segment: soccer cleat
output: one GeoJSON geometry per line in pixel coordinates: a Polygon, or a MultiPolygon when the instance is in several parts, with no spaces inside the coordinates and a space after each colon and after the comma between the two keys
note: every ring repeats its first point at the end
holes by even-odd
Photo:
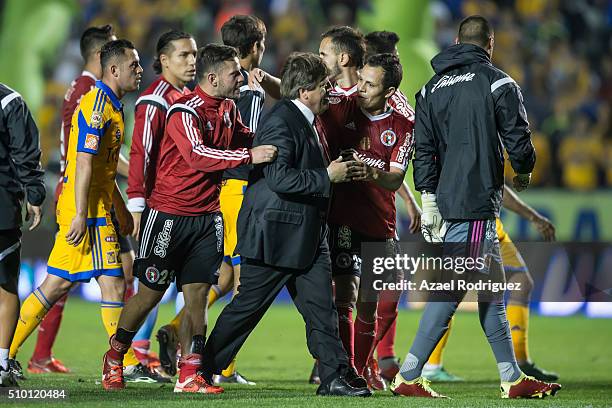
{"type": "Polygon", "coordinates": [[[218,394],[223,393],[224,389],[218,386],[213,385],[209,384],[203,376],[199,374],[194,374],[187,377],[184,382],[181,382],[180,379],[177,379],[174,389],[174,393],[195,393],[218,394]]]}
{"type": "Polygon", "coordinates": [[[178,337],[174,329],[171,325],[165,325],[158,330],[156,337],[159,343],[159,359],[162,367],[169,376],[174,376],[177,372],[177,359],[178,337]]]}
{"type": "Polygon", "coordinates": [[[395,395],[411,397],[440,398],[449,398],[434,391],[430,386],[428,380],[423,377],[419,377],[411,381],[406,381],[399,372],[394,378],[390,386],[391,392],[395,395]]]}
{"type": "Polygon", "coordinates": [[[368,386],[371,390],[386,390],[386,384],[384,380],[380,375],[380,371],[376,359],[371,358],[368,362],[368,364],[364,367],[363,376],[367,382],[368,386]]]}
{"type": "Polygon", "coordinates": [[[527,377],[523,372],[519,378],[513,382],[501,382],[501,398],[505,399],[512,398],[543,398],[547,396],[553,396],[561,389],[561,385],[556,383],[547,383],[528,376],[527,377]]]}
{"type": "Polygon", "coordinates": [[[170,383],[171,379],[163,376],[140,363],[139,364],[125,367],[123,371],[124,382],[145,383],[170,383]]]}
{"type": "Polygon", "coordinates": [[[396,376],[399,371],[400,367],[399,363],[399,359],[395,357],[386,357],[378,360],[378,364],[380,369],[380,374],[382,378],[389,382],[393,381],[394,377],[396,376]]]}
{"type": "Polygon", "coordinates": [[[558,374],[544,370],[538,367],[532,362],[526,362],[518,365],[523,373],[529,376],[536,378],[537,380],[544,381],[548,382],[557,381],[559,378],[558,374]]]}
{"type": "Polygon", "coordinates": [[[431,370],[423,369],[421,376],[432,382],[460,382],[464,381],[464,379],[448,372],[443,366],[441,366],[431,370]]]}
{"type": "Polygon", "coordinates": [[[24,376],[22,367],[18,360],[9,358],[8,361],[8,368],[9,370],[17,380],[26,380],[26,377],[24,376]]]}
{"type": "Polygon", "coordinates": [[[125,383],[123,375],[123,367],[121,362],[117,360],[110,359],[105,352],[103,359],[103,366],[102,385],[105,390],[117,390],[125,388],[125,383]]]}
{"type": "Polygon", "coordinates": [[[236,370],[231,376],[217,375],[213,376],[215,384],[226,383],[233,383],[245,385],[256,385],[256,383],[247,379],[238,372],[236,370]]]}
{"type": "Polygon", "coordinates": [[[14,374],[11,370],[8,366],[7,369],[0,367],[0,388],[19,388],[19,385],[16,378],[14,374]]]}
{"type": "Polygon", "coordinates": [[[347,368],[345,373],[344,378],[349,385],[354,388],[363,389],[363,388],[368,389],[368,384],[365,378],[359,375],[354,367],[351,366],[347,368]]]}
{"type": "Polygon", "coordinates": [[[28,364],[27,371],[32,374],[55,373],[68,373],[71,371],[59,360],[52,357],[46,360],[37,360],[31,359],[28,364]]]}
{"type": "Polygon", "coordinates": [[[318,369],[318,360],[315,360],[310,376],[308,380],[309,384],[321,384],[321,380],[319,376],[318,369]]]}

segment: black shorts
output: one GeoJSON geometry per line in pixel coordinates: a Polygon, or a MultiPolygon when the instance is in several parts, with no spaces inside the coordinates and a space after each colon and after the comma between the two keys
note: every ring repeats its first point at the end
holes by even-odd
{"type": "Polygon", "coordinates": [[[216,284],[218,280],[219,268],[223,258],[223,220],[220,212],[206,214],[199,216],[183,216],[164,213],[147,207],[143,212],[140,227],[140,249],[134,264],[134,274],[141,282],[152,290],[165,291],[175,278],[179,292],[183,284],[196,283],[205,283],[216,284]]]}
{"type": "Polygon", "coordinates": [[[362,258],[361,249],[362,243],[375,242],[383,242],[387,244],[384,256],[393,256],[398,253],[399,249],[397,240],[393,238],[385,239],[378,239],[369,237],[357,231],[346,225],[330,225],[330,233],[329,238],[332,266],[332,276],[351,275],[361,277],[362,271],[362,258]]]}
{"type": "Polygon", "coordinates": [[[119,233],[119,224],[116,218],[114,208],[111,208],[111,218],[112,222],[115,227],[115,229],[118,241],[120,252],[122,254],[127,253],[133,250],[133,247],[128,237],[123,235],[119,233]]]}
{"type": "Polygon", "coordinates": [[[20,267],[21,243],[21,230],[17,228],[16,229],[0,230],[0,285],[5,285],[9,288],[17,289],[18,281],[20,267]]]}

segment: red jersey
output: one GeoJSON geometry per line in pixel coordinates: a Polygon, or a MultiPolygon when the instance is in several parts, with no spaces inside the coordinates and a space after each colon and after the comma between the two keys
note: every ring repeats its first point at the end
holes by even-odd
{"type": "Polygon", "coordinates": [[[95,87],[95,83],[97,79],[91,72],[84,70],[79,77],[73,80],[64,97],[62,108],[62,121],[60,133],[60,178],[56,187],[54,198],[56,203],[61,192],[63,178],[66,166],[66,155],[68,147],[72,117],[83,95],[95,87]]]}
{"type": "Polygon", "coordinates": [[[160,75],[146,90],[142,92],[136,102],[134,127],[130,155],[130,161],[127,192],[128,198],[127,208],[132,212],[143,212],[145,205],[145,201],[150,195],[154,184],[157,171],[159,152],[166,122],[166,115],[170,106],[181,97],[190,92],[188,88],[178,89],[160,75]]]}
{"type": "MultiPolygon", "coordinates": [[[[413,143],[412,133],[415,122],[392,108],[381,114],[372,116],[358,106],[357,97],[341,98],[336,104],[329,103],[332,115],[336,111],[335,117],[343,118],[343,122],[332,124],[337,130],[333,133],[340,136],[340,146],[344,148],[351,147],[357,150],[359,157],[368,165],[388,172],[392,166],[405,172],[409,162],[413,143]],[[365,135],[369,140],[369,146],[360,146],[359,142],[365,135]]],[[[347,225],[370,238],[383,239],[395,237],[396,223],[395,193],[378,186],[373,182],[360,182],[358,183],[341,183],[335,186],[329,218],[330,224],[347,225]]]]}
{"type": "Polygon", "coordinates": [[[219,210],[219,196],[222,179],[223,170],[251,163],[251,157],[248,149],[252,144],[253,134],[242,122],[234,101],[230,99],[210,97],[197,85],[195,91],[178,99],[168,110],[164,135],[162,138],[154,184],[151,194],[147,201],[149,207],[165,213],[187,216],[197,216],[219,210]]]}

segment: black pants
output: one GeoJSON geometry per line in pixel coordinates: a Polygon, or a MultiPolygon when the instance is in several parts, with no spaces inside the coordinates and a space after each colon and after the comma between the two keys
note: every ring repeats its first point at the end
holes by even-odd
{"type": "Polygon", "coordinates": [[[204,354],[203,369],[208,374],[217,374],[227,367],[266,312],[282,288],[286,286],[299,312],[305,321],[306,329],[307,346],[313,357],[319,360],[319,376],[324,382],[344,372],[348,366],[348,359],[338,335],[338,318],[332,297],[331,269],[328,242],[322,241],[312,266],[304,271],[281,269],[247,258],[242,260],[238,293],[224,309],[218,318],[206,344],[204,354]]]}

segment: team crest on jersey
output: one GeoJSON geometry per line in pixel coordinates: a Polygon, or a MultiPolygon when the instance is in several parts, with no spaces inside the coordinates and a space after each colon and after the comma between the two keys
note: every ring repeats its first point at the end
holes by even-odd
{"type": "Polygon", "coordinates": [[[102,123],[102,112],[100,111],[94,111],[92,112],[91,121],[91,127],[96,128],[100,127],[100,126],[102,123]]]}
{"type": "Polygon", "coordinates": [[[339,104],[341,102],[341,98],[337,96],[329,96],[327,97],[329,104],[334,104],[332,105],[339,104]]]}
{"type": "Polygon", "coordinates": [[[158,269],[152,266],[146,269],[145,274],[145,278],[151,283],[157,283],[160,277],[160,274],[158,269]]]}
{"type": "Polygon", "coordinates": [[[86,136],[84,146],[85,148],[93,150],[97,150],[98,149],[98,145],[99,139],[97,135],[92,134],[88,133],[86,136]]]}
{"type": "Polygon", "coordinates": [[[397,138],[395,133],[391,130],[389,129],[384,131],[383,131],[380,136],[381,143],[386,146],[389,147],[393,146],[396,142],[397,138]]]}

